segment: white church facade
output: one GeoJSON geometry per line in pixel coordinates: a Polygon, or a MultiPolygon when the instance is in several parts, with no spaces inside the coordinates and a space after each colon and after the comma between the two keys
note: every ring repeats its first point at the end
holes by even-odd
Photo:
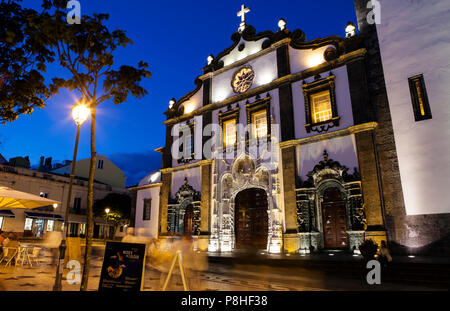
{"type": "Polygon", "coordinates": [[[324,249],[355,251],[365,239],[390,240],[389,223],[392,219],[385,209],[395,210],[402,192],[391,120],[385,117],[382,106],[388,103],[372,86],[372,69],[369,57],[371,49],[364,37],[356,34],[354,25],[348,25],[346,39],[335,35],[308,41],[302,30],[289,31],[284,20],[278,21],[278,30],[258,33],[246,21],[247,8],[243,7],[238,14],[241,18],[239,29],[230,37],[234,43],[216,56],[209,56],[202,74],[195,80],[196,88],[178,100],[172,99],[166,113],[166,145],[158,150],[163,154],[162,169],[147,176],[137,186],[136,231],[162,240],[176,236],[189,235],[194,237],[198,250],[214,252],[228,252],[243,249],[257,249],[271,253],[310,252],[324,249]],[[394,153],[385,146],[394,146],[394,153]],[[394,184],[391,190],[386,183],[394,184]]]}

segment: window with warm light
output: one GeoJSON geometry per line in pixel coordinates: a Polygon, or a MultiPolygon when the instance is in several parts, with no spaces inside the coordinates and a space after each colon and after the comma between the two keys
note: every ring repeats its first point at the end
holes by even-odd
{"type": "Polygon", "coordinates": [[[259,139],[267,136],[267,114],[266,110],[261,110],[263,111],[259,111],[252,114],[253,138],[259,139]]]}
{"type": "Polygon", "coordinates": [[[55,224],[54,220],[48,220],[47,222],[47,226],[46,231],[54,231],[54,224],[55,224]]]}
{"type": "Polygon", "coordinates": [[[328,90],[317,93],[311,95],[312,117],[313,123],[317,123],[327,121],[332,119],[332,110],[330,94],[329,90],[328,90]]]}
{"type": "Polygon", "coordinates": [[[231,146],[233,146],[236,142],[236,122],[235,118],[230,120],[226,121],[223,124],[224,146],[226,147],[231,146]]]}
{"type": "Polygon", "coordinates": [[[424,78],[422,74],[415,76],[408,79],[409,83],[415,119],[415,121],[420,121],[430,119],[432,118],[431,111],[428,99],[427,91],[426,90],[424,78]]]}
{"type": "Polygon", "coordinates": [[[25,230],[29,231],[32,230],[33,223],[33,219],[31,218],[26,218],[25,222],[24,229],[25,230]]]}
{"type": "Polygon", "coordinates": [[[336,98],[335,83],[336,77],[330,72],[328,77],[324,78],[315,78],[313,82],[308,83],[304,82],[302,86],[304,96],[305,108],[305,129],[307,133],[314,131],[320,133],[326,132],[327,131],[334,127],[338,127],[340,122],[336,98]]]}

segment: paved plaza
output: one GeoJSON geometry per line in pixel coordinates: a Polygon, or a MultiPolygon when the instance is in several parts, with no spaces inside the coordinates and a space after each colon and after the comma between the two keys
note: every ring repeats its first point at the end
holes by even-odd
{"type": "MultiPolygon", "coordinates": [[[[189,282],[193,290],[222,291],[312,291],[337,290],[435,290],[435,288],[418,284],[405,284],[383,283],[379,285],[368,285],[365,279],[350,275],[346,277],[338,277],[316,269],[284,267],[276,267],[265,265],[231,264],[209,263],[208,271],[198,272],[197,276],[189,275],[189,282]]],[[[51,252],[45,249],[41,257],[41,264],[37,266],[0,266],[0,291],[51,291],[53,287],[56,269],[51,252]]],[[[89,291],[96,291],[98,287],[103,256],[103,248],[95,247],[93,253],[89,284],[89,291]]],[[[144,281],[144,291],[157,291],[161,289],[166,275],[147,265],[145,270],[144,281]]],[[[178,273],[170,280],[168,290],[183,290],[182,281],[178,273]]],[[[79,291],[79,284],[69,284],[67,280],[63,280],[63,291],[79,291]]]]}

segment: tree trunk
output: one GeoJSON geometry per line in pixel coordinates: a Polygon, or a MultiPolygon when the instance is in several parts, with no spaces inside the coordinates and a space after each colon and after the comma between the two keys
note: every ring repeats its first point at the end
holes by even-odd
{"type": "Polygon", "coordinates": [[[86,245],[84,257],[84,264],[81,284],[80,291],[87,291],[88,289],[89,274],[91,257],[92,247],[92,242],[94,225],[93,214],[93,191],[96,160],[95,139],[95,129],[96,111],[95,107],[91,109],[91,152],[90,167],[88,185],[87,212],[87,224],[86,245]]]}

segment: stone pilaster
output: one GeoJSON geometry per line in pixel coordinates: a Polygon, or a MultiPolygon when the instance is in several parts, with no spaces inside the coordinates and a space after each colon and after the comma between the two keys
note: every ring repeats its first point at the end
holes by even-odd
{"type": "Polygon", "coordinates": [[[207,251],[209,242],[210,232],[211,204],[211,180],[212,164],[209,163],[201,165],[201,182],[202,186],[201,199],[201,209],[200,216],[201,214],[200,229],[200,235],[198,241],[198,249],[202,251],[207,251]]]}
{"type": "Polygon", "coordinates": [[[168,203],[171,189],[172,179],[172,174],[170,173],[165,173],[163,172],[161,176],[162,184],[160,192],[160,197],[159,220],[159,235],[163,236],[168,234],[167,233],[167,229],[168,203]]]}
{"type": "Polygon", "coordinates": [[[361,176],[362,188],[365,211],[367,223],[366,239],[372,239],[378,242],[386,238],[386,234],[384,226],[383,205],[383,200],[381,196],[381,183],[377,153],[374,140],[374,131],[367,131],[355,134],[359,165],[361,176]]]}
{"type": "Polygon", "coordinates": [[[291,146],[281,150],[282,154],[282,162],[283,184],[284,197],[285,217],[285,223],[286,229],[284,235],[284,250],[287,252],[294,252],[298,250],[299,246],[297,219],[296,192],[295,193],[296,181],[296,164],[295,147],[291,146]]]}

